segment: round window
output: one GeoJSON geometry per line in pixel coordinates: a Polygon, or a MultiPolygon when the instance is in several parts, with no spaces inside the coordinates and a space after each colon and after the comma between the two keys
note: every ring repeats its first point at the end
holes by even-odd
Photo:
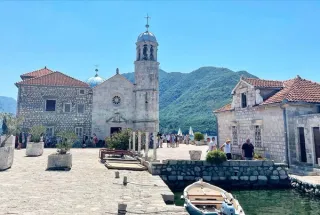
{"type": "Polygon", "coordinates": [[[121,103],[121,98],[118,96],[114,96],[112,100],[113,104],[118,105],[121,103]]]}

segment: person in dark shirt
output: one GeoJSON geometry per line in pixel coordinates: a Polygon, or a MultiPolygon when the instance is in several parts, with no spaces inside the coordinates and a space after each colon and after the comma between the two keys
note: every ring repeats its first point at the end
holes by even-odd
{"type": "Polygon", "coordinates": [[[242,146],[242,155],[245,159],[246,160],[252,160],[254,155],[254,147],[252,143],[251,144],[250,139],[247,139],[245,143],[242,146]]]}

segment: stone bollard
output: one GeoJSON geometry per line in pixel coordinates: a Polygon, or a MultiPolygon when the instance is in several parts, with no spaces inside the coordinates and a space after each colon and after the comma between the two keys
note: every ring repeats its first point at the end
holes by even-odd
{"type": "Polygon", "coordinates": [[[117,170],[115,173],[115,178],[120,178],[119,172],[117,170]]]}
{"type": "Polygon", "coordinates": [[[118,215],[125,215],[127,211],[126,212],[127,204],[122,203],[118,203],[118,215]]]}
{"type": "Polygon", "coordinates": [[[127,181],[127,176],[124,176],[123,181],[123,185],[126,186],[128,182],[127,181]]]}
{"type": "Polygon", "coordinates": [[[136,145],[136,137],[135,139],[136,135],[136,132],[131,133],[133,134],[133,138],[132,141],[133,143],[132,150],[135,151],[136,145]]]}
{"type": "Polygon", "coordinates": [[[146,134],[146,138],[145,151],[145,159],[148,160],[149,146],[150,139],[149,141],[150,138],[149,133],[149,132],[144,133],[146,134]]]}

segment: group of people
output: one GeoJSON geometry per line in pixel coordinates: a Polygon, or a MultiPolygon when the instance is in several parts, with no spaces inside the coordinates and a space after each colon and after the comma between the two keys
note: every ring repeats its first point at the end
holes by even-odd
{"type": "MultiPolygon", "coordinates": [[[[232,156],[231,151],[232,153],[231,146],[231,140],[228,138],[225,143],[222,144],[219,148],[217,147],[217,143],[215,139],[215,137],[212,137],[208,145],[209,147],[207,151],[207,152],[217,150],[222,150],[226,154],[227,160],[231,160],[232,158],[232,156]]],[[[254,156],[254,147],[249,138],[248,138],[245,143],[243,143],[241,147],[242,151],[242,158],[246,160],[252,160],[254,156]]]]}

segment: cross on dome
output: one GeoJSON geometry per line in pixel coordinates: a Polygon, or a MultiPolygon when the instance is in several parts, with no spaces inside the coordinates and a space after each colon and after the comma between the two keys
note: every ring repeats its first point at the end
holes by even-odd
{"type": "Polygon", "coordinates": [[[149,24],[149,19],[151,19],[150,15],[149,17],[148,15],[148,13],[146,17],[145,17],[147,20],[147,24],[144,26],[147,28],[147,32],[148,32],[149,24]]]}

